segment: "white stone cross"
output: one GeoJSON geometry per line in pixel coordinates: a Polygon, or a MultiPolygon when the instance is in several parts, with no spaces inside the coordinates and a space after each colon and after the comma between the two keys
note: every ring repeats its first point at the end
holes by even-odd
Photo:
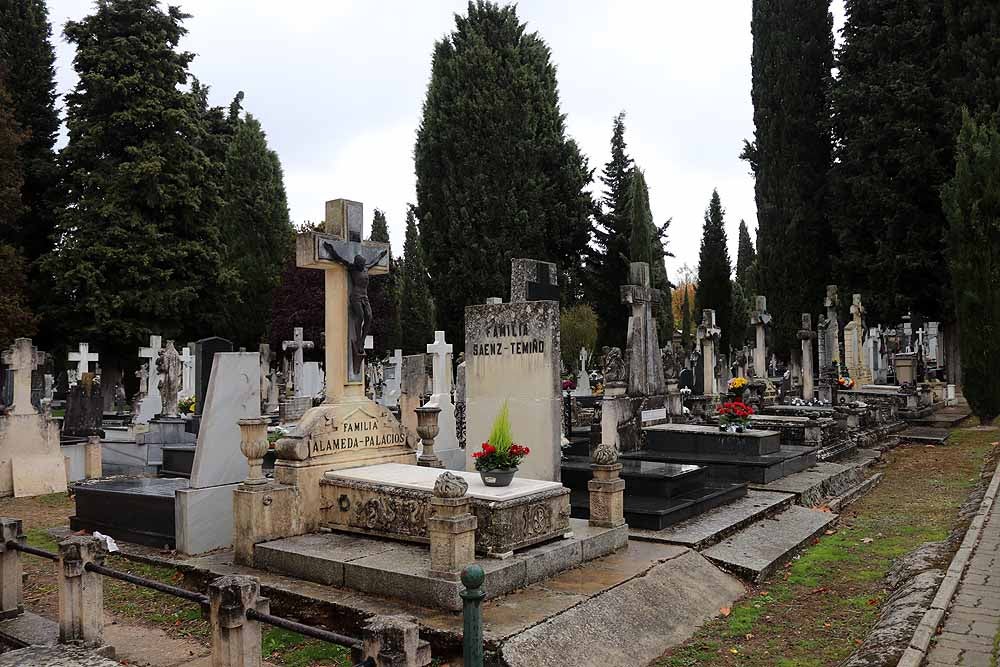
{"type": "Polygon", "coordinates": [[[304,340],[303,327],[295,327],[293,330],[293,340],[289,341],[283,341],[282,346],[283,350],[293,350],[293,386],[296,397],[304,396],[303,390],[304,370],[304,350],[314,348],[314,342],[304,340]]]}
{"type": "Polygon", "coordinates": [[[182,364],[182,387],[179,396],[185,398],[194,395],[195,391],[194,372],[194,366],[195,356],[191,354],[190,347],[184,346],[179,356],[182,364]]]}
{"type": "Polygon", "coordinates": [[[35,414],[36,412],[31,402],[31,379],[32,371],[45,361],[46,354],[37,350],[33,345],[30,338],[17,338],[10,349],[2,353],[2,362],[13,371],[13,400],[12,413],[16,415],[35,414]]]}
{"type": "Polygon", "coordinates": [[[586,347],[581,347],[579,355],[580,367],[580,372],[586,373],[587,363],[589,355],[586,347]]]}
{"type": "Polygon", "coordinates": [[[95,365],[99,360],[99,353],[89,353],[89,343],[83,342],[78,344],[79,352],[70,352],[68,355],[68,361],[73,362],[77,362],[77,378],[82,379],[83,375],[89,372],[89,363],[94,361],[95,365]]]}
{"type": "Polygon", "coordinates": [[[445,342],[445,331],[435,331],[435,343],[425,345],[427,353],[433,355],[433,386],[431,402],[437,405],[442,401],[451,402],[451,376],[450,359],[453,349],[452,344],[445,342]]]}
{"type": "Polygon", "coordinates": [[[155,362],[162,347],[162,338],[158,335],[150,335],[149,340],[149,347],[141,347],[138,354],[139,358],[148,360],[148,373],[145,379],[145,386],[140,386],[140,393],[148,396],[150,392],[150,378],[156,377],[155,367],[156,368],[155,362]]]}

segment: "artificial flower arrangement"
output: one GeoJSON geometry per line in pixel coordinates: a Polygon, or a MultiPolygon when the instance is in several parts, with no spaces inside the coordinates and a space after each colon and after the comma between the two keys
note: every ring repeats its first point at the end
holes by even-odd
{"type": "Polygon", "coordinates": [[[754,413],[753,408],[740,401],[730,401],[722,404],[716,411],[719,416],[720,424],[720,430],[732,432],[742,432],[750,428],[750,418],[754,413]]]}
{"type": "Polygon", "coordinates": [[[728,386],[729,391],[737,394],[741,394],[749,384],[747,378],[743,377],[734,377],[729,381],[728,386]]]}
{"type": "Polygon", "coordinates": [[[522,459],[530,453],[530,448],[514,443],[509,417],[509,408],[505,401],[495,420],[488,441],[481,444],[481,450],[473,453],[476,470],[480,472],[484,482],[489,486],[505,486],[509,484],[522,459]],[[506,476],[506,483],[497,483],[502,481],[506,476]]]}
{"type": "Polygon", "coordinates": [[[563,391],[571,391],[576,389],[576,381],[569,379],[563,380],[561,385],[563,391]]]}
{"type": "Polygon", "coordinates": [[[178,404],[179,412],[182,414],[193,414],[195,410],[195,397],[193,396],[183,398],[179,399],[178,404]]]}
{"type": "Polygon", "coordinates": [[[855,384],[854,378],[846,377],[839,377],[837,382],[841,389],[849,390],[853,388],[855,384]]]}

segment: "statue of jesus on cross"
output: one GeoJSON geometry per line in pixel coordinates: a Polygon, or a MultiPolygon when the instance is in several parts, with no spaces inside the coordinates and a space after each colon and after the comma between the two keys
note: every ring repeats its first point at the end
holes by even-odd
{"type": "Polygon", "coordinates": [[[364,341],[371,331],[372,311],[367,291],[369,282],[369,269],[379,264],[389,252],[384,249],[369,263],[364,256],[357,254],[350,260],[339,253],[332,242],[322,241],[323,248],[335,259],[347,266],[350,273],[349,305],[350,309],[350,341],[354,374],[360,373],[362,362],[365,356],[364,341]]]}

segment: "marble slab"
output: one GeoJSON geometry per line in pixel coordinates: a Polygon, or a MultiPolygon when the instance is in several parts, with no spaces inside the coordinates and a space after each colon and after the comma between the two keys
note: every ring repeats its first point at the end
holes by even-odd
{"type": "MultiPolygon", "coordinates": [[[[328,472],[324,476],[329,480],[344,479],[384,484],[397,487],[425,491],[432,491],[436,480],[443,471],[439,469],[402,464],[388,463],[328,472]]],[[[562,483],[515,477],[510,486],[504,487],[488,487],[482,481],[479,473],[452,471],[452,473],[461,477],[469,484],[467,495],[477,499],[500,502],[524,497],[547,491],[562,489],[562,483]]]]}

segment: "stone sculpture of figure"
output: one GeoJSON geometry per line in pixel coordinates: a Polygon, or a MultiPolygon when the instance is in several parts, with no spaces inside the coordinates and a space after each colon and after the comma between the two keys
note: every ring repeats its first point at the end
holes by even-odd
{"type": "Polygon", "coordinates": [[[612,382],[627,382],[627,376],[625,362],[620,348],[616,347],[604,347],[604,380],[606,384],[612,382]]]}
{"type": "Polygon", "coordinates": [[[679,367],[677,357],[671,345],[669,344],[661,349],[661,356],[664,380],[673,380],[677,378],[679,373],[679,367]]]}
{"type": "Polygon", "coordinates": [[[179,417],[178,400],[183,369],[182,362],[172,340],[168,340],[164,348],[159,351],[156,363],[156,369],[159,376],[158,386],[162,402],[162,417],[179,417]]]}
{"type": "Polygon", "coordinates": [[[350,292],[349,297],[350,319],[350,343],[352,358],[353,372],[359,375],[365,355],[364,342],[371,329],[372,311],[368,296],[369,269],[375,266],[388,254],[388,250],[384,250],[369,264],[361,254],[355,255],[352,261],[339,254],[333,244],[324,241],[323,246],[338,261],[346,265],[350,273],[350,292]]]}

